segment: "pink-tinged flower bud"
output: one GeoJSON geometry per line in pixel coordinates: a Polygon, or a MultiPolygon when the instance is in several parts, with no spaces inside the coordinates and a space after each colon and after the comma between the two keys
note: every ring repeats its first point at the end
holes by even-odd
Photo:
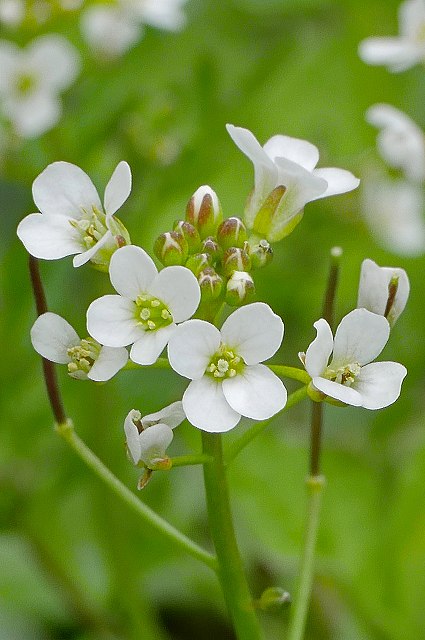
{"type": "Polygon", "coordinates": [[[209,254],[213,263],[220,259],[222,255],[222,250],[218,243],[213,237],[210,236],[203,240],[202,247],[202,252],[209,254]]]}
{"type": "Polygon", "coordinates": [[[211,256],[207,253],[199,253],[188,257],[186,261],[185,266],[197,277],[201,271],[212,265],[212,261],[211,256]]]}
{"type": "Polygon", "coordinates": [[[224,252],[222,260],[222,264],[224,275],[231,276],[234,271],[250,271],[251,267],[251,261],[250,257],[247,252],[243,249],[236,247],[231,247],[224,252]]]}
{"type": "Polygon", "coordinates": [[[179,265],[183,265],[187,259],[188,253],[188,244],[183,234],[175,231],[162,233],[156,240],[154,244],[154,250],[155,254],[164,266],[179,265]]]}
{"type": "Polygon", "coordinates": [[[198,275],[198,280],[201,292],[201,302],[210,302],[219,298],[223,290],[223,286],[224,282],[222,277],[211,267],[207,267],[198,275]]]}
{"type": "Polygon", "coordinates": [[[201,251],[201,240],[198,232],[196,228],[190,223],[186,221],[180,220],[175,222],[174,227],[174,231],[182,234],[185,238],[188,244],[189,254],[192,254],[201,251]]]}
{"type": "Polygon", "coordinates": [[[269,243],[266,239],[262,239],[258,242],[249,246],[249,254],[251,259],[252,269],[256,269],[261,268],[268,265],[272,261],[273,257],[273,251],[269,243]]]}
{"type": "Polygon", "coordinates": [[[207,185],[203,185],[197,189],[188,203],[186,213],[186,220],[192,224],[198,231],[202,239],[215,234],[219,225],[222,220],[222,209],[216,193],[207,185]]]}
{"type": "Polygon", "coordinates": [[[231,247],[236,247],[243,248],[244,243],[247,239],[247,233],[245,225],[239,217],[230,217],[222,222],[217,231],[217,240],[221,247],[225,250],[231,247]]]}
{"type": "Polygon", "coordinates": [[[227,283],[227,287],[225,301],[231,306],[241,306],[246,303],[249,302],[255,293],[255,287],[254,282],[249,273],[240,271],[234,271],[227,283]]]}

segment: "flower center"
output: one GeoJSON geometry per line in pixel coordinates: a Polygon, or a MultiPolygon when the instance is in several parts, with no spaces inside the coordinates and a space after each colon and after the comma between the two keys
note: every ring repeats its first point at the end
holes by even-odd
{"type": "Polygon", "coordinates": [[[347,386],[351,386],[360,372],[361,368],[360,364],[356,362],[343,366],[336,370],[328,369],[326,375],[327,378],[342,385],[347,386]]]}
{"type": "Polygon", "coordinates": [[[68,364],[68,372],[70,376],[79,379],[85,378],[99,355],[101,347],[101,345],[92,338],[82,339],[80,343],[67,349],[67,353],[71,360],[68,364]]]}
{"type": "Polygon", "coordinates": [[[69,220],[70,224],[80,233],[82,243],[84,250],[88,250],[93,246],[104,236],[107,231],[106,221],[106,217],[104,213],[100,211],[94,206],[92,206],[92,211],[87,211],[82,208],[83,215],[79,220],[73,219],[69,220]]]}
{"type": "Polygon", "coordinates": [[[167,306],[160,300],[147,294],[144,294],[137,297],[136,302],[136,318],[146,331],[154,331],[169,325],[173,322],[173,317],[167,306]]]}
{"type": "Polygon", "coordinates": [[[37,83],[35,77],[28,73],[21,73],[16,79],[15,85],[17,93],[21,96],[26,96],[32,92],[35,88],[37,83]]]}
{"type": "Polygon", "coordinates": [[[212,377],[218,381],[228,378],[234,377],[238,374],[242,373],[245,365],[241,357],[237,355],[234,351],[225,344],[221,344],[219,349],[212,358],[206,370],[206,374],[212,377]]]}

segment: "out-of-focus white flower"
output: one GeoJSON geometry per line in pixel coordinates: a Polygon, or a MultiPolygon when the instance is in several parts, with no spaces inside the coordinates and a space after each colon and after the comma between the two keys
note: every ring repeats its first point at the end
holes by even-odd
{"type": "Polygon", "coordinates": [[[25,4],[23,0],[0,0],[0,22],[10,27],[16,27],[20,25],[25,15],[25,4]]]}
{"type": "Polygon", "coordinates": [[[264,365],[259,363],[271,357],[277,350],[282,342],[284,330],[283,322],[266,304],[258,302],[242,307],[231,314],[224,323],[220,331],[213,325],[205,321],[194,319],[180,325],[171,338],[168,347],[169,361],[174,370],[191,381],[183,396],[183,408],[189,421],[196,427],[208,432],[225,432],[235,427],[243,416],[258,420],[270,418],[285,406],[288,394],[281,380],[264,365]]]}
{"type": "Polygon", "coordinates": [[[385,316],[392,327],[405,307],[409,296],[410,288],[409,280],[405,270],[400,268],[386,267],[380,267],[373,261],[369,259],[365,259],[362,263],[360,277],[357,305],[358,308],[364,308],[376,314],[385,316]]]}
{"type": "Polygon", "coordinates": [[[173,429],[179,425],[186,418],[181,401],[176,401],[158,412],[142,417],[139,410],[131,410],[125,419],[124,426],[126,437],[127,450],[134,464],[138,465],[141,461],[148,469],[155,469],[167,462],[166,450],[173,440],[173,429]]]}
{"type": "Polygon", "coordinates": [[[339,325],[333,338],[331,329],[326,320],[321,319],[313,324],[318,334],[305,353],[299,355],[312,380],[313,388],[330,397],[346,404],[372,409],[383,408],[393,403],[399,396],[402,382],[407,373],[406,369],[403,365],[393,362],[372,362],[382,351],[388,340],[391,328],[385,317],[363,309],[356,309],[344,317],[339,325]],[[331,353],[333,353],[332,361],[328,364],[331,353]]]}
{"type": "Polygon", "coordinates": [[[250,130],[228,124],[227,131],[237,146],[254,163],[255,183],[254,190],[245,209],[245,218],[248,228],[253,228],[259,235],[263,235],[271,242],[280,240],[294,228],[301,218],[304,206],[310,201],[350,191],[358,187],[359,181],[350,171],[334,168],[315,169],[319,157],[319,151],[314,145],[306,141],[282,135],[275,135],[262,147],[250,130]],[[267,205],[267,211],[260,211],[270,196],[273,201],[272,205],[267,205]],[[275,199],[272,192],[276,194],[275,199]]]}
{"type": "Polygon", "coordinates": [[[119,295],[106,295],[92,302],[87,312],[87,324],[89,333],[97,340],[112,347],[132,346],[130,354],[131,359],[138,364],[149,365],[155,362],[176,329],[176,324],[185,321],[195,313],[200,301],[200,289],[197,279],[190,270],[182,266],[170,266],[158,271],[153,261],[144,250],[139,247],[131,245],[117,250],[111,258],[109,271],[112,284],[119,295]]]}
{"type": "Polygon", "coordinates": [[[82,7],[84,0],[59,0],[60,7],[65,11],[74,11],[79,9],[82,7]]]}
{"type": "Polygon", "coordinates": [[[113,377],[117,372],[125,366],[128,360],[128,351],[124,348],[112,348],[103,346],[91,338],[81,340],[73,328],[65,319],[58,315],[50,312],[46,312],[38,317],[31,330],[31,339],[34,349],[43,357],[53,362],[61,364],[67,364],[68,372],[71,377],[82,380],[89,379],[96,381],[106,381],[113,377]]]}
{"type": "Polygon", "coordinates": [[[377,104],[370,107],[366,113],[366,120],[371,124],[380,129],[377,139],[377,147],[382,157],[391,167],[402,170],[407,178],[422,182],[425,178],[425,137],[423,131],[403,112],[388,104],[377,104]]]}
{"type": "Polygon", "coordinates": [[[425,250],[425,232],[424,213],[425,205],[423,187],[402,179],[395,180],[381,175],[380,177],[371,177],[363,181],[361,196],[361,204],[364,217],[376,241],[386,249],[394,253],[405,256],[414,256],[423,254],[425,250]]]}
{"type": "Polygon", "coordinates": [[[373,37],[363,40],[359,46],[359,56],[366,63],[372,65],[384,65],[392,72],[401,72],[425,60],[425,0],[407,0],[399,6],[399,36],[391,37],[373,37]]]}
{"type": "Polygon", "coordinates": [[[59,121],[61,113],[61,104],[58,96],[73,82],[79,71],[80,61],[77,50],[62,36],[50,34],[41,36],[34,40],[22,51],[14,43],[7,41],[0,41],[0,109],[11,122],[18,135],[30,138],[35,137],[50,129],[59,121]]]}
{"type": "Polygon", "coordinates": [[[29,253],[35,257],[50,260],[76,254],[72,262],[76,268],[91,260],[95,265],[108,266],[111,253],[120,245],[117,241],[117,237],[128,243],[130,241],[127,232],[119,220],[112,217],[127,199],[131,190],[131,172],[127,163],[123,161],[117,165],[105,189],[103,208],[96,189],[87,174],[77,166],[66,162],[56,162],[49,165],[33,182],[33,199],[41,213],[30,214],[19,223],[17,233],[29,253]]]}

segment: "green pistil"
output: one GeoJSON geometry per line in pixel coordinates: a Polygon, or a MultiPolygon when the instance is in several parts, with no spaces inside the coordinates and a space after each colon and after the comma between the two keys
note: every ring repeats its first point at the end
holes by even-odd
{"type": "Polygon", "coordinates": [[[35,87],[36,81],[33,75],[27,74],[22,74],[17,78],[16,85],[16,90],[21,96],[25,96],[29,94],[35,87]]]}
{"type": "Polygon", "coordinates": [[[68,365],[68,372],[71,377],[80,378],[86,377],[97,358],[98,358],[101,347],[101,345],[91,338],[81,340],[81,341],[78,345],[68,348],[67,353],[71,360],[71,361],[68,365]]]}
{"type": "Polygon", "coordinates": [[[105,214],[93,206],[91,211],[82,210],[83,214],[79,220],[72,219],[68,222],[80,233],[82,243],[86,251],[93,246],[104,236],[107,231],[106,220],[105,214]]]}
{"type": "Polygon", "coordinates": [[[360,364],[356,362],[347,365],[336,370],[328,369],[327,372],[326,377],[331,380],[345,386],[351,386],[360,372],[361,368],[360,364]]]}
{"type": "Polygon", "coordinates": [[[212,358],[206,370],[206,374],[209,375],[218,381],[228,378],[232,378],[239,374],[243,371],[245,364],[240,356],[238,356],[235,352],[225,345],[221,345],[219,350],[212,358]]]}
{"type": "Polygon", "coordinates": [[[136,320],[148,331],[154,331],[169,325],[173,322],[173,317],[167,306],[160,300],[147,294],[137,296],[136,303],[136,320]]]}

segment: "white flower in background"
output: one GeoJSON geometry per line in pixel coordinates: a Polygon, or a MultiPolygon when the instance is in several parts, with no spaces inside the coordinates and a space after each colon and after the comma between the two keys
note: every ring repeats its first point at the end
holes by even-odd
{"type": "Polygon", "coordinates": [[[24,0],[0,0],[0,22],[10,27],[16,27],[20,25],[25,15],[25,5],[24,0]]]}
{"type": "Polygon", "coordinates": [[[399,36],[391,37],[373,37],[363,40],[359,46],[359,57],[369,65],[384,65],[392,72],[401,72],[425,60],[425,0],[407,0],[399,6],[399,36]]]}
{"type": "Polygon", "coordinates": [[[380,129],[377,139],[377,145],[380,155],[391,167],[402,170],[407,178],[417,181],[423,181],[425,177],[425,137],[423,131],[403,112],[388,104],[377,104],[370,107],[366,113],[366,120],[371,124],[380,129]]]}
{"type": "Polygon", "coordinates": [[[360,277],[357,305],[358,308],[364,308],[376,314],[382,315],[386,317],[391,327],[396,321],[403,311],[406,305],[409,296],[410,286],[409,280],[405,270],[400,268],[386,267],[380,267],[373,261],[369,259],[365,259],[362,263],[360,277]]]}
{"type": "Polygon", "coordinates": [[[11,122],[18,135],[29,138],[38,136],[50,129],[59,121],[61,114],[61,104],[58,96],[75,80],[80,68],[80,59],[77,50],[62,36],[51,34],[41,36],[32,41],[25,49],[19,49],[14,43],[7,41],[0,41],[0,109],[11,122]]]}
{"type": "Polygon", "coordinates": [[[376,241],[389,251],[404,256],[416,256],[425,253],[425,225],[423,217],[425,205],[423,188],[417,184],[413,184],[405,180],[395,180],[382,176],[362,181],[361,204],[364,217],[376,241]]]}
{"type": "Polygon", "coordinates": [[[125,420],[124,427],[128,452],[134,464],[137,465],[141,462],[149,469],[154,469],[168,460],[166,454],[166,450],[171,443],[173,438],[173,429],[179,425],[186,417],[182,407],[182,403],[179,401],[171,404],[158,412],[142,417],[140,411],[135,410],[131,410],[128,414],[125,420]]]}
{"type": "Polygon", "coordinates": [[[228,317],[220,330],[208,322],[195,319],[181,324],[171,338],[168,347],[169,362],[174,370],[191,381],[183,396],[183,408],[188,419],[194,426],[209,432],[225,432],[235,427],[243,416],[257,420],[269,419],[285,406],[288,394],[281,380],[264,365],[259,363],[271,357],[278,350],[283,338],[284,328],[282,320],[266,304],[259,302],[239,308],[228,317]]]}
{"type": "Polygon", "coordinates": [[[343,318],[336,331],[334,339],[330,327],[326,320],[321,319],[313,324],[318,334],[305,353],[299,355],[312,380],[313,388],[325,395],[349,405],[360,406],[369,409],[379,409],[392,404],[399,396],[402,382],[407,373],[406,369],[403,365],[393,362],[372,362],[382,351],[388,340],[391,328],[385,317],[363,309],[355,309],[343,318]],[[328,364],[331,353],[333,353],[332,361],[328,364]]]}
{"type": "Polygon", "coordinates": [[[43,357],[53,362],[61,364],[67,364],[68,372],[71,377],[82,380],[87,379],[95,381],[106,381],[113,377],[117,372],[125,366],[128,360],[128,351],[124,348],[112,348],[103,346],[91,338],[81,340],[73,328],[65,319],[58,315],[50,312],[46,312],[38,317],[31,330],[31,339],[34,349],[43,357]]]}
{"type": "Polygon", "coordinates": [[[90,335],[103,344],[113,347],[132,345],[130,356],[134,362],[144,365],[153,364],[167,344],[178,323],[185,321],[195,313],[200,301],[200,289],[197,279],[190,270],[182,266],[172,266],[162,269],[159,273],[153,261],[144,250],[136,246],[129,245],[120,249],[112,256],[109,271],[112,284],[119,295],[106,295],[92,302],[87,312],[87,324],[90,335]]]}
{"type": "Polygon", "coordinates": [[[315,168],[319,158],[319,151],[314,145],[306,141],[282,135],[276,135],[269,139],[263,147],[249,130],[228,124],[227,131],[237,146],[254,163],[255,183],[254,190],[245,211],[245,219],[247,226],[260,233],[264,230],[256,227],[263,225],[263,221],[259,221],[257,214],[272,191],[279,187],[283,187],[281,196],[276,204],[272,216],[267,215],[267,222],[264,229],[267,240],[273,242],[281,239],[292,230],[301,217],[304,206],[310,201],[350,191],[358,186],[359,180],[346,170],[334,168],[315,168]]]}
{"type": "Polygon", "coordinates": [[[126,228],[113,216],[127,199],[131,190],[131,172],[127,163],[123,161],[117,165],[105,189],[103,208],[95,187],[85,172],[77,166],[66,162],[56,162],[49,165],[34,181],[32,190],[34,201],[40,212],[29,215],[20,222],[16,233],[29,253],[35,257],[50,260],[62,258],[69,255],[76,254],[73,260],[74,267],[81,266],[90,260],[95,264],[102,266],[108,265],[111,253],[122,243],[130,242],[126,228]]]}

